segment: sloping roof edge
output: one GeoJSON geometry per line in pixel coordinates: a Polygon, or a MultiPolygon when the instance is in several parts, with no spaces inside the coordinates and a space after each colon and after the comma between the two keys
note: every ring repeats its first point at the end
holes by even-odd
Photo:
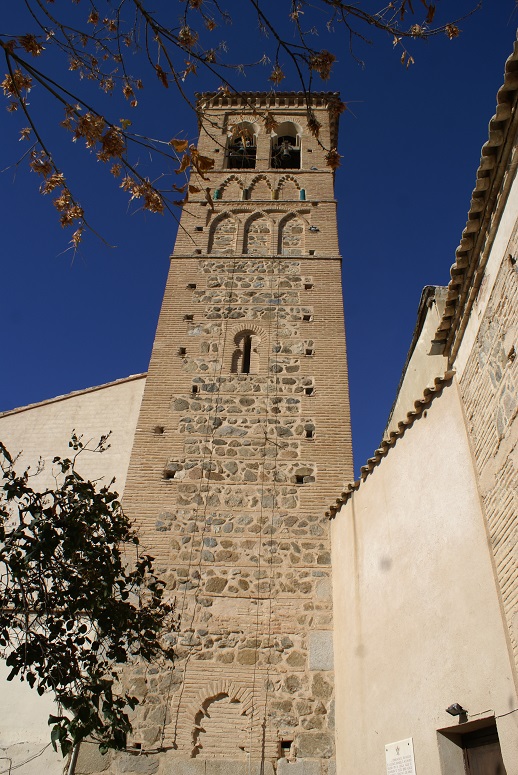
{"type": "Polygon", "coordinates": [[[443,376],[435,378],[434,385],[426,388],[423,393],[423,398],[414,401],[414,410],[408,412],[406,420],[399,422],[397,431],[392,431],[388,436],[384,438],[379,447],[374,454],[360,470],[360,478],[348,484],[345,490],[329,508],[325,513],[329,519],[334,518],[340,509],[367,478],[374,469],[389,452],[399,438],[401,438],[414,422],[442,391],[445,386],[450,384],[455,374],[455,370],[447,370],[443,376]]]}
{"type": "Polygon", "coordinates": [[[442,294],[446,295],[447,290],[444,286],[432,285],[426,285],[421,294],[416,320],[411,342],[402,371],[394,399],[385,428],[389,428],[393,415],[406,374],[409,365],[422,331],[429,308],[431,304],[438,296],[442,294]]]}
{"type": "Polygon", "coordinates": [[[144,372],[99,385],[75,391],[38,402],[4,411],[0,413],[0,419],[4,417],[26,411],[49,404],[59,402],[85,394],[98,391],[100,390],[147,377],[147,372],[144,372]]]}
{"type": "Polygon", "coordinates": [[[466,226],[463,231],[461,240],[455,254],[456,259],[450,270],[451,279],[449,283],[445,309],[436,334],[436,340],[444,342],[445,352],[452,362],[460,345],[466,322],[479,286],[492,242],[501,214],[501,206],[514,177],[515,165],[509,169],[514,136],[518,126],[518,42],[514,42],[513,52],[505,63],[504,82],[497,94],[497,104],[495,114],[489,123],[489,138],[482,148],[480,164],[476,176],[476,185],[473,191],[466,226]]]}

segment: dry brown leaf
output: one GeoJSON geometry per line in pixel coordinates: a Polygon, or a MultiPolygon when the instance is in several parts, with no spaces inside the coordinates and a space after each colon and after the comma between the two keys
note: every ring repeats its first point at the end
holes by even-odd
{"type": "Polygon", "coordinates": [[[174,139],[174,138],[168,142],[173,147],[175,151],[179,153],[183,153],[187,150],[188,146],[188,141],[184,140],[174,139]]]}

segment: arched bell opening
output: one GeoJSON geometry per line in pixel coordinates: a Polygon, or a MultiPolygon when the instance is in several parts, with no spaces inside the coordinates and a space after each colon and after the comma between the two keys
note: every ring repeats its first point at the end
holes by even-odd
{"type": "Polygon", "coordinates": [[[247,122],[242,122],[234,127],[227,140],[226,159],[226,169],[255,169],[256,163],[257,148],[256,135],[253,124],[247,122]]]}
{"type": "Polygon", "coordinates": [[[284,122],[277,127],[275,134],[272,135],[271,146],[271,167],[278,169],[300,169],[301,155],[301,128],[292,122],[284,122]]]}

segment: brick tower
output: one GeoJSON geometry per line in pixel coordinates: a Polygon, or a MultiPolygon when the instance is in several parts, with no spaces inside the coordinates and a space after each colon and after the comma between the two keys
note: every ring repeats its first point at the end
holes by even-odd
{"type": "Polygon", "coordinates": [[[291,768],[292,774],[328,775],[334,755],[331,569],[326,505],[352,473],[347,373],[333,172],[325,163],[325,148],[336,146],[338,94],[313,94],[312,112],[321,125],[321,145],[308,130],[308,111],[302,94],[249,94],[233,97],[203,93],[198,100],[201,125],[198,152],[217,161],[205,180],[194,174],[190,183],[197,189],[183,211],[154,346],[125,491],[125,510],[136,521],[144,548],[151,552],[176,601],[181,630],[174,637],[177,658],[174,669],[156,667],[131,679],[142,700],[133,736],[143,750],[160,749],[157,772],[256,775],[291,768]]]}

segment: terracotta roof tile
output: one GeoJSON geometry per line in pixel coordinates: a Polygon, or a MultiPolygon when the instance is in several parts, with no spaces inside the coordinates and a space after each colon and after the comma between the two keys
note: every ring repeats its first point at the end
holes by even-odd
{"type": "Polygon", "coordinates": [[[509,187],[516,167],[508,165],[513,149],[513,141],[518,123],[516,107],[518,99],[518,42],[514,43],[513,52],[506,62],[504,82],[497,94],[497,104],[495,114],[489,123],[489,137],[482,148],[480,164],[476,176],[476,184],[473,191],[466,225],[456,252],[456,259],[450,270],[451,279],[448,288],[446,308],[436,334],[436,340],[445,342],[445,352],[453,359],[460,343],[467,318],[475,296],[489,252],[488,247],[496,230],[498,218],[494,218],[498,203],[505,195],[506,181],[509,187]],[[491,236],[485,245],[486,234],[491,236]]]}

